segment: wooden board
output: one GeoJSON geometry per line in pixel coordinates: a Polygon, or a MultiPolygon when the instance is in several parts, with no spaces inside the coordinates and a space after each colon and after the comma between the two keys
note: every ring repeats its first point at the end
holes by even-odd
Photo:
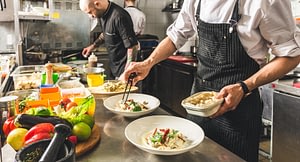
{"type": "Polygon", "coordinates": [[[92,133],[88,140],[83,142],[78,142],[80,143],[76,144],[76,155],[77,157],[81,155],[82,155],[96,146],[100,140],[100,128],[99,126],[95,124],[92,130],[92,133]]]}

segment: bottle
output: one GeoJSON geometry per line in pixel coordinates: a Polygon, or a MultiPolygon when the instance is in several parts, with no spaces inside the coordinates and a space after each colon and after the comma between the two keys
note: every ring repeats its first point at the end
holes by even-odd
{"type": "Polygon", "coordinates": [[[53,77],[52,79],[53,73],[53,63],[52,65],[49,61],[46,65],[45,63],[46,75],[45,84],[48,85],[54,84],[53,83],[53,77]]]}
{"type": "Polygon", "coordinates": [[[95,54],[93,53],[89,56],[88,61],[88,67],[97,67],[97,56],[93,55],[95,54]]]}

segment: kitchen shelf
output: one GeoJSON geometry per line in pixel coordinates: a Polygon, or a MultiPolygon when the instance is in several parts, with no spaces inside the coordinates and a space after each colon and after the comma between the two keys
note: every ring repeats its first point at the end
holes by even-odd
{"type": "Polygon", "coordinates": [[[49,16],[45,16],[35,15],[19,15],[19,19],[22,20],[41,20],[50,21],[50,20],[49,16]]]}
{"type": "Polygon", "coordinates": [[[50,19],[49,14],[47,13],[36,13],[28,12],[18,11],[18,18],[21,20],[44,20],[49,21],[50,19]]]}
{"type": "Polygon", "coordinates": [[[17,43],[16,48],[16,60],[18,65],[23,65],[23,50],[22,46],[24,35],[21,35],[25,33],[24,31],[23,24],[23,23],[29,21],[35,22],[38,21],[46,22],[51,21],[51,15],[53,7],[53,1],[51,0],[28,0],[29,3],[30,1],[30,8],[31,9],[27,10],[27,5],[25,10],[24,8],[25,4],[25,1],[21,0],[13,0],[14,2],[14,13],[15,17],[14,20],[14,24],[16,39],[15,37],[17,43]]]}

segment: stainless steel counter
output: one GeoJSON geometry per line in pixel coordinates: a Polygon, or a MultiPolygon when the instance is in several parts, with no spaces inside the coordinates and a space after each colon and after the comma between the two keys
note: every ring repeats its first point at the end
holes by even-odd
{"type": "MultiPolygon", "coordinates": [[[[124,134],[125,127],[132,121],[136,119],[129,118],[125,118],[119,115],[115,115],[104,107],[103,104],[102,99],[96,99],[96,111],[95,116],[96,124],[100,127],[101,131],[101,138],[99,144],[93,149],[81,156],[76,159],[77,162],[143,162],[147,161],[154,162],[173,162],[177,161],[198,162],[215,162],[219,161],[226,162],[237,162],[244,161],[237,156],[221,146],[210,139],[206,137],[205,138],[202,143],[192,150],[183,154],[171,156],[164,156],[154,155],[146,152],[136,147],[127,140],[124,134]]],[[[159,114],[162,115],[168,115],[170,114],[160,108],[156,110],[156,111],[149,115],[159,114]]]]}

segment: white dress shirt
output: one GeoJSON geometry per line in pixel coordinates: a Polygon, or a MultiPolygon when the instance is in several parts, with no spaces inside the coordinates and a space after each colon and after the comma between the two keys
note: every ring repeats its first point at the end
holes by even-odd
{"type": "MultiPolygon", "coordinates": [[[[291,56],[291,57],[300,55],[300,31],[295,24],[295,20],[292,14],[290,0],[239,0],[239,14],[241,14],[241,18],[237,25],[237,29],[240,40],[246,51],[249,55],[261,65],[266,62],[266,56],[269,51],[276,56],[282,57],[283,56],[291,56]]],[[[185,0],[181,10],[173,24],[171,24],[167,30],[167,34],[178,49],[184,45],[188,38],[193,36],[197,31],[197,25],[195,16],[199,0],[185,0]]],[[[235,6],[236,0],[201,0],[200,19],[205,22],[212,23],[229,23],[235,6]]]]}
{"type": "Polygon", "coordinates": [[[138,9],[134,7],[128,6],[130,7],[126,7],[125,9],[129,14],[130,15],[133,22],[133,24],[134,30],[136,35],[143,34],[144,32],[145,25],[146,21],[146,17],[144,13],[138,9]]]}

